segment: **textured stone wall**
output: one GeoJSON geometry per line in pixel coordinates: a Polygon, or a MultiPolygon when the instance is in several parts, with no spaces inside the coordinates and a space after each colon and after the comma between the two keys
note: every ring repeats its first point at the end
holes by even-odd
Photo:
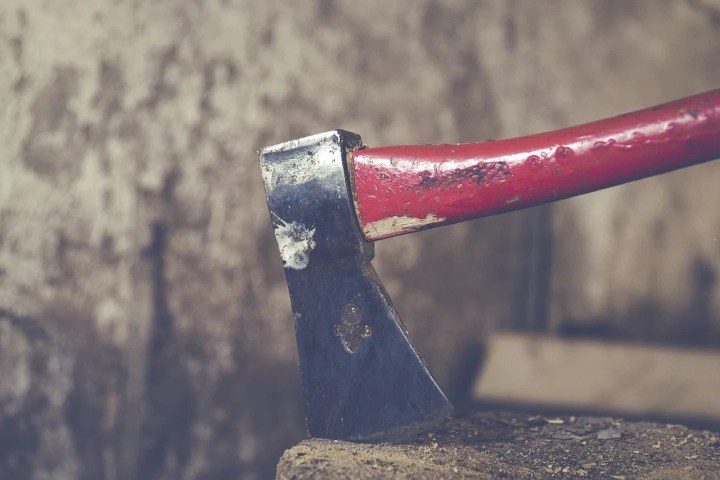
{"type": "MultiPolygon", "coordinates": [[[[0,478],[108,479],[253,478],[270,476],[281,450],[304,436],[292,325],[281,265],[270,230],[255,151],[265,145],[337,127],[360,132],[368,145],[467,141],[529,133],[602,116],[710,88],[718,77],[718,4],[707,1],[519,2],[482,1],[226,1],[3,0],[0,6],[0,478]]],[[[694,293],[710,298],[704,318],[717,319],[717,289],[713,283],[718,247],[706,236],[717,222],[710,206],[688,216],[688,206],[714,202],[717,167],[698,170],[557,207],[554,221],[551,325],[592,316],[626,321],[639,300],[681,306],[664,317],[670,325],[694,293]],[[667,244],[649,250],[645,236],[674,197],[680,198],[667,244]],[[643,282],[621,282],[632,274],[604,266],[618,252],[640,262],[643,282]],[[684,254],[661,268],[653,255],[663,256],[686,238],[683,232],[695,232],[684,254]],[[626,206],[645,190],[663,199],[637,209],[644,218],[638,222],[626,206]],[[669,287],[678,272],[704,280],[700,289],[669,287]],[[608,229],[617,209],[623,230],[608,229]]],[[[494,327],[542,326],[547,297],[550,209],[544,208],[380,242],[376,264],[422,352],[443,385],[452,386],[459,350],[473,351],[494,327]]]]}
{"type": "MultiPolygon", "coordinates": [[[[600,333],[609,337],[692,345],[720,345],[720,289],[717,283],[720,264],[720,220],[717,207],[720,203],[720,165],[713,163],[558,203],[554,211],[553,292],[552,324],[567,330],[600,333]]],[[[571,81],[562,82],[562,75],[553,78],[565,92],[572,92],[573,108],[569,109],[563,122],[575,123],[653,104],[720,86],[720,1],[690,1],[686,2],[628,2],[608,8],[604,20],[596,25],[602,33],[593,35],[588,31],[558,52],[572,65],[571,81]]],[[[559,30],[551,36],[560,38],[559,30]]]]}

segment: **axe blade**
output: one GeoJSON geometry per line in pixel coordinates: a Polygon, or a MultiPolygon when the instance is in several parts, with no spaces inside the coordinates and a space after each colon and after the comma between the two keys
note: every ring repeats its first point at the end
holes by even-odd
{"type": "Polygon", "coordinates": [[[272,223],[284,265],[294,318],[306,412],[307,433],[313,437],[360,440],[382,438],[438,420],[452,413],[452,407],[409,340],[407,332],[370,262],[374,255],[374,245],[363,239],[355,216],[347,169],[347,156],[362,143],[359,135],[339,130],[320,134],[266,148],[260,152],[260,161],[272,223]]]}

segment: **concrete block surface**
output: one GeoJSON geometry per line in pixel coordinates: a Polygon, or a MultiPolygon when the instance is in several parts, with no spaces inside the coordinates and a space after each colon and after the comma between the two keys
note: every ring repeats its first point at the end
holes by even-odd
{"type": "Polygon", "coordinates": [[[720,467],[720,439],[717,434],[677,425],[627,421],[610,418],[586,417],[548,417],[488,411],[450,420],[429,432],[422,433],[401,442],[378,444],[365,444],[319,439],[307,439],[285,452],[277,467],[277,480],[330,479],[446,479],[453,478],[498,479],[508,478],[519,479],[709,479],[716,478],[720,467]]]}

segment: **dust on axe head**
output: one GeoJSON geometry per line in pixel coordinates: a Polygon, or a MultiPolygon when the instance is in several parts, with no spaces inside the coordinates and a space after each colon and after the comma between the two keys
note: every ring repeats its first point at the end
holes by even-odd
{"type": "Polygon", "coordinates": [[[272,223],[285,270],[294,317],[309,436],[358,440],[380,438],[447,416],[453,409],[410,342],[403,324],[370,263],[374,255],[373,244],[364,240],[357,224],[347,170],[347,156],[362,143],[360,137],[353,133],[336,130],[269,147],[260,152],[260,161],[272,223]]]}

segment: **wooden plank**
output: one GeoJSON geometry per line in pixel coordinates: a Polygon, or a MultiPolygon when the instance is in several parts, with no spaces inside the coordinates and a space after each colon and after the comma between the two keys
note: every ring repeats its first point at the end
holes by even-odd
{"type": "Polygon", "coordinates": [[[474,387],[474,399],[485,402],[504,402],[549,407],[600,411],[647,416],[720,419],[720,352],[592,341],[576,341],[516,334],[499,334],[491,340],[485,366],[474,387]]]}

